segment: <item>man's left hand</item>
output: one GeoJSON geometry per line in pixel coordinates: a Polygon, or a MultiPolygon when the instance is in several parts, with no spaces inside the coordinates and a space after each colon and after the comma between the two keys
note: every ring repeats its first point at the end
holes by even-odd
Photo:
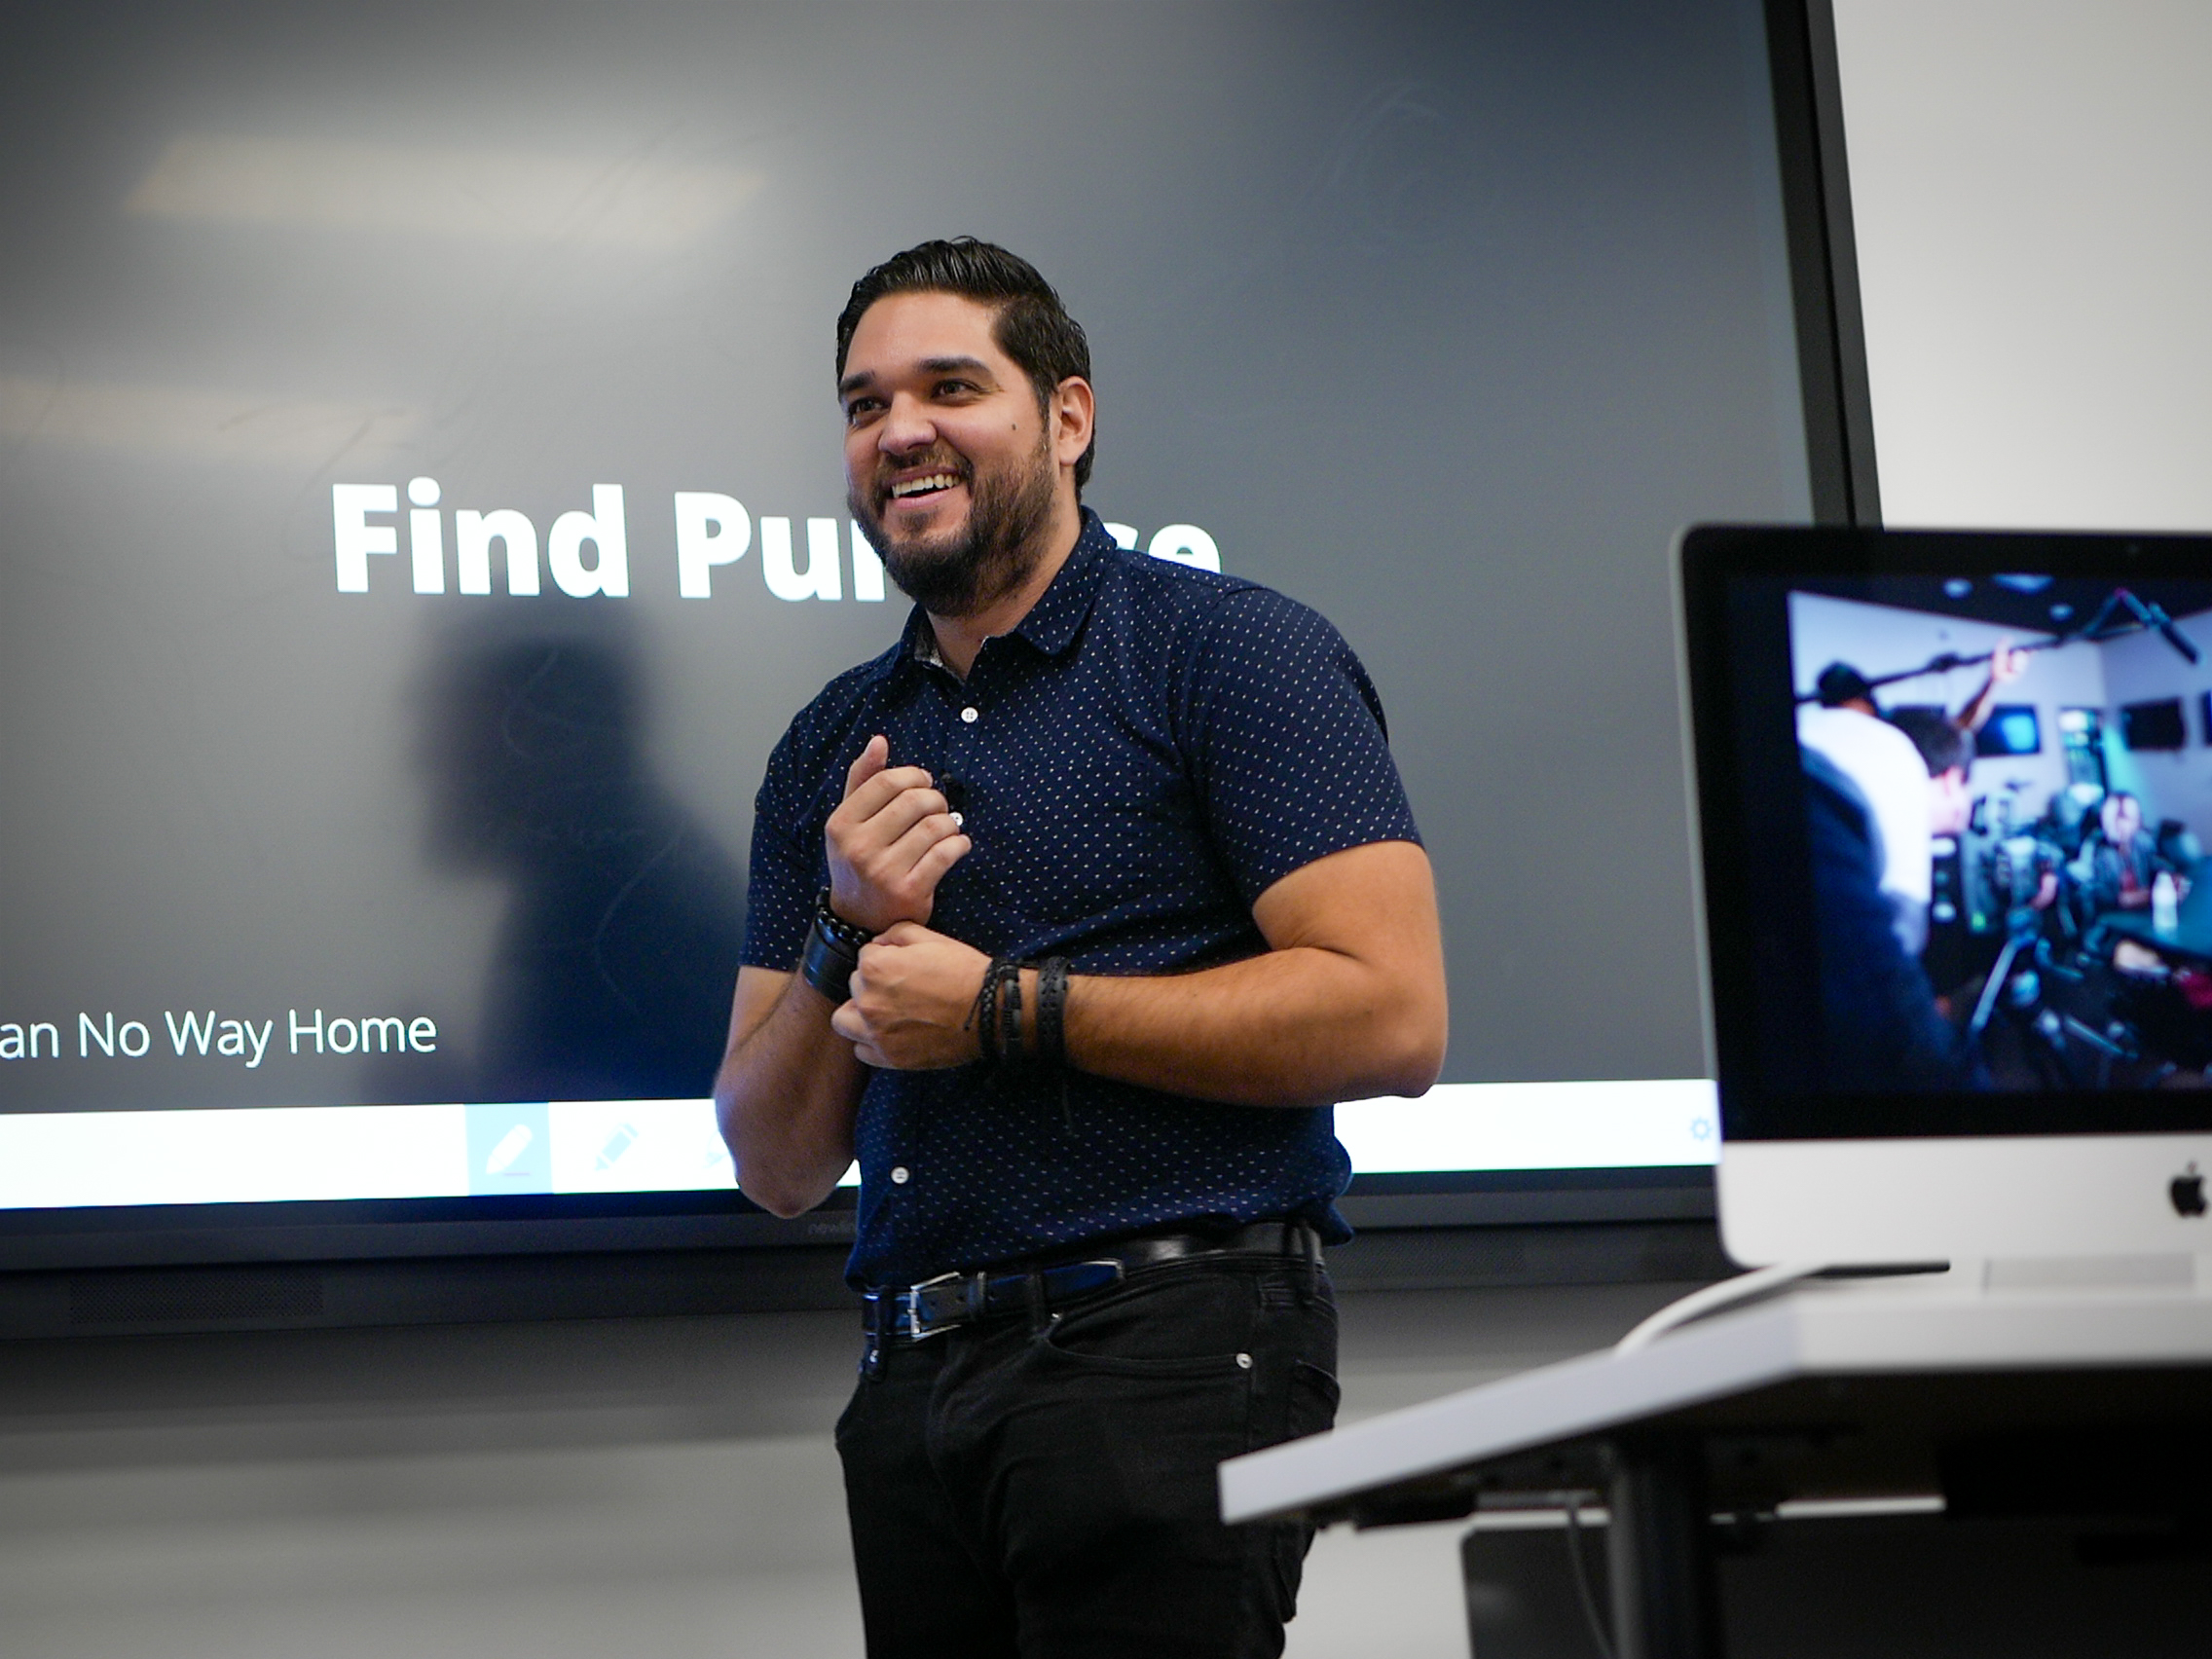
{"type": "Polygon", "coordinates": [[[980,1056],[980,1037],[969,1021],[991,959],[978,950],[916,923],[901,921],[862,948],[846,1003],[832,1015],[832,1029],[854,1044],[856,1055],[869,1067],[903,1070],[941,1069],[972,1062],[980,1056]]]}

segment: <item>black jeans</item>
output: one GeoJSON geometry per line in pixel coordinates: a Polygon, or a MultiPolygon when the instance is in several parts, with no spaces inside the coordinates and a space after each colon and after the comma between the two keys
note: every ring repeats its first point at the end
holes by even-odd
{"type": "Polygon", "coordinates": [[[865,1372],[837,1427],[870,1659],[1077,1659],[1090,1655],[1147,1659],[1270,1659],[1280,1652],[1311,1530],[1295,1522],[1227,1528],[1220,1519],[1215,1466],[1228,1456],[1331,1426],[1336,1409],[1336,1313],[1324,1273],[1300,1260],[1228,1256],[1141,1268],[1113,1289],[1051,1315],[1002,1315],[915,1342],[889,1341],[873,1377],[865,1372]]]}

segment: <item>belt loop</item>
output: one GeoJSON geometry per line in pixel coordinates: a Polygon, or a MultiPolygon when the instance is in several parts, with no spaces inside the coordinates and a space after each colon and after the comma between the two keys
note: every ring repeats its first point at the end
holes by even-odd
{"type": "Polygon", "coordinates": [[[1034,1270],[1024,1274],[1024,1291],[1029,1311],[1032,1336],[1048,1328],[1051,1321],[1048,1309],[1047,1285],[1043,1272],[1034,1270]]]}
{"type": "Polygon", "coordinates": [[[1321,1294],[1321,1250],[1318,1231],[1309,1224],[1301,1224],[1297,1230],[1298,1254],[1303,1257],[1308,1294],[1310,1300],[1318,1302],[1321,1294]]]}

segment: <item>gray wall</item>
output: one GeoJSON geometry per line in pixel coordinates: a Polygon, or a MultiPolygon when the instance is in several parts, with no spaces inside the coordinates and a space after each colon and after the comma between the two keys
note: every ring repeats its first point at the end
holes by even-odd
{"type": "MultiPolygon", "coordinates": [[[[594,1659],[610,1652],[681,1652],[750,1659],[858,1655],[861,1649],[830,1424],[851,1382],[856,1323],[844,1312],[5,1346],[0,1359],[0,1659],[387,1659],[395,1654],[479,1659],[594,1659]]],[[[1359,1292],[1344,1299],[1346,1418],[1384,1411],[1599,1346],[1685,1286],[1359,1292]]],[[[1455,1659],[1465,1652],[1453,1527],[1323,1534],[1289,1650],[1298,1659],[1455,1659]]]]}
{"type": "Polygon", "coordinates": [[[2212,276],[2212,214],[2205,209],[2212,106],[2198,92],[2202,67],[2212,56],[2212,9],[2172,0],[1834,0],[1884,514],[1893,525],[2201,531],[2212,527],[2212,414],[2201,390],[2212,377],[2212,317],[2201,301],[2212,276]]]}

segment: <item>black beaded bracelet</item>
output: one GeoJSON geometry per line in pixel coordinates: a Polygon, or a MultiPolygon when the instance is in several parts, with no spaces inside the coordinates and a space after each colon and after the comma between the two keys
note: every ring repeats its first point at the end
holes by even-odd
{"type": "Polygon", "coordinates": [[[815,916],[816,922],[830,938],[848,948],[857,957],[858,950],[876,937],[873,932],[846,920],[835,912],[831,905],[831,892],[826,887],[819,894],[815,916]]]}

